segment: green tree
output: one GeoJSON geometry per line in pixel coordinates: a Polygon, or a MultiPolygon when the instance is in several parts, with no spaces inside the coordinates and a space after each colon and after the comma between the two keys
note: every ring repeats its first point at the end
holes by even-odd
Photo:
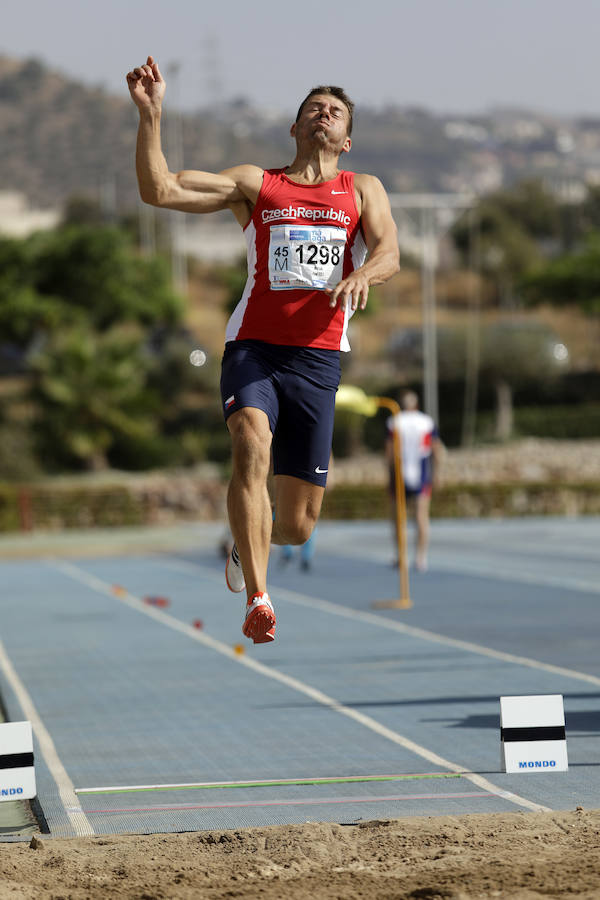
{"type": "Polygon", "coordinates": [[[471,216],[462,216],[452,231],[454,241],[466,264],[476,255],[481,272],[495,285],[498,303],[504,303],[514,300],[514,288],[523,276],[542,259],[543,242],[558,239],[561,228],[560,207],[538,181],[524,181],[509,190],[500,191],[483,197],[471,216]]]}
{"type": "Polygon", "coordinates": [[[77,317],[77,311],[70,308],[58,298],[49,295],[43,296],[36,289],[34,274],[34,256],[26,241],[3,238],[0,242],[0,333],[3,342],[13,344],[21,349],[26,349],[36,335],[47,332],[67,323],[72,323],[77,317]]]}
{"type": "MultiPolygon", "coordinates": [[[[477,379],[480,387],[493,390],[496,402],[495,411],[494,437],[498,440],[509,440],[513,430],[513,395],[515,390],[525,384],[546,385],[566,370],[569,357],[567,348],[560,342],[555,333],[541,322],[529,321],[515,317],[484,326],[478,333],[478,355],[477,379]]],[[[466,367],[468,334],[463,328],[441,327],[438,331],[438,368],[441,381],[457,382],[464,377],[466,367]]],[[[422,341],[420,333],[415,333],[410,341],[397,340],[393,357],[396,364],[407,380],[418,378],[422,370],[422,341]]]]}
{"type": "Polygon", "coordinates": [[[177,324],[183,314],[183,300],[172,291],[168,268],[163,258],[142,259],[135,249],[129,233],[117,227],[67,226],[37,237],[33,245],[34,285],[42,296],[58,297],[70,306],[84,310],[92,326],[100,330],[108,329],[118,323],[133,321],[148,326],[177,324]]]}
{"type": "Polygon", "coordinates": [[[577,305],[587,314],[596,315],[600,313],[600,231],[590,234],[582,249],[575,253],[567,254],[538,266],[534,271],[522,278],[521,285],[522,293],[531,304],[547,302],[558,306],[577,305]]]}
{"type": "Polygon", "coordinates": [[[0,481],[25,481],[37,478],[41,473],[42,469],[37,459],[29,422],[30,408],[24,389],[17,382],[11,391],[6,391],[0,399],[0,481]]]}
{"type": "Polygon", "coordinates": [[[157,437],[156,400],[145,384],[150,361],[144,350],[142,332],[136,326],[119,326],[100,335],[87,328],[74,328],[55,334],[32,361],[34,376],[33,396],[37,407],[36,428],[42,456],[59,468],[75,464],[85,468],[96,470],[108,467],[107,455],[113,445],[121,438],[151,441],[157,437]]]}
{"type": "Polygon", "coordinates": [[[496,416],[494,436],[497,440],[507,440],[512,436],[514,420],[513,394],[516,388],[525,383],[549,383],[564,371],[568,363],[568,350],[549,329],[539,323],[515,321],[494,323],[483,329],[482,338],[480,373],[481,380],[493,386],[496,399],[496,416]]]}
{"type": "Polygon", "coordinates": [[[40,458],[52,468],[84,467],[97,468],[125,459],[127,467],[145,468],[170,462],[178,450],[177,437],[184,393],[208,387],[215,379],[212,365],[193,372],[188,360],[194,337],[181,328],[184,300],[172,291],[168,267],[162,259],[141,259],[129,234],[123,228],[73,225],[20,240],[0,240],[0,335],[3,343],[11,345],[9,355],[30,366],[35,413],[33,418],[40,458]]]}
{"type": "Polygon", "coordinates": [[[172,291],[168,266],[162,258],[142,259],[136,251],[131,237],[125,230],[114,227],[69,226],[51,232],[39,233],[26,240],[0,239],[0,333],[3,339],[25,349],[39,333],[50,334],[57,330],[86,322],[93,328],[103,331],[123,322],[137,322],[147,327],[172,327],[180,323],[183,313],[183,299],[172,291]]]}
{"type": "Polygon", "coordinates": [[[526,233],[536,239],[556,238],[560,232],[560,206],[553,196],[544,187],[542,182],[537,179],[527,179],[505,190],[496,192],[487,198],[487,202],[495,206],[514,222],[526,233]]]}

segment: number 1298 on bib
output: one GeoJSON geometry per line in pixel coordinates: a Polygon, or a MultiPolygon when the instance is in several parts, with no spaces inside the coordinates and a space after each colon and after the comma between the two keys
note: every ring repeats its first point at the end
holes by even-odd
{"type": "Polygon", "coordinates": [[[304,228],[291,225],[275,225],[270,228],[269,261],[269,278],[271,288],[275,290],[294,289],[322,290],[326,288],[332,288],[342,279],[344,252],[347,235],[345,230],[329,226],[304,228]]]}

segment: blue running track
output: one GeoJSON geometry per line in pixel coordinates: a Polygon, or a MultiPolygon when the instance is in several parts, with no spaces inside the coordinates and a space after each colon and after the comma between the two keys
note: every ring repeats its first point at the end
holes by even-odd
{"type": "Polygon", "coordinates": [[[390,529],[387,523],[320,523],[312,570],[301,572],[297,557],[285,566],[274,548],[268,585],[278,618],[276,643],[254,646],[241,636],[243,597],[227,591],[217,550],[220,526],[189,526],[157,550],[155,540],[105,534],[100,552],[96,537],[53,540],[26,548],[27,539],[0,542],[2,598],[0,628],[0,691],[8,719],[33,722],[38,800],[51,836],[186,831],[322,821],[345,823],[394,817],[600,807],[600,518],[433,522],[430,571],[411,574],[412,609],[379,609],[373,603],[398,597],[398,572],[393,568],[390,529]],[[500,771],[499,696],[515,694],[563,694],[570,771],[507,775],[500,771]]]}

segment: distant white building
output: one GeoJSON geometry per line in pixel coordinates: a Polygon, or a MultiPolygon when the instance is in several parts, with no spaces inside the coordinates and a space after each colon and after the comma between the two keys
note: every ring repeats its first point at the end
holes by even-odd
{"type": "Polygon", "coordinates": [[[0,191],[0,235],[8,237],[23,238],[38,230],[48,230],[54,228],[60,223],[62,212],[58,209],[51,209],[43,210],[30,208],[25,194],[15,191],[0,191]]]}

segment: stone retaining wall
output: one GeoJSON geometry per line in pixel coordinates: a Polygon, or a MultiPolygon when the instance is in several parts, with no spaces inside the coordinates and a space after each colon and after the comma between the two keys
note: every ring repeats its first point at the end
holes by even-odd
{"type": "MultiPolygon", "coordinates": [[[[431,515],[476,517],[528,515],[600,515],[600,441],[561,442],[555,441],[525,440],[504,446],[492,446],[448,451],[441,472],[441,482],[434,492],[431,515]]],[[[80,529],[128,525],[169,524],[179,521],[224,521],[226,517],[226,483],[218,466],[206,465],[193,470],[142,474],[108,472],[99,477],[71,477],[28,485],[0,485],[0,531],[80,529]]],[[[325,498],[322,516],[332,518],[379,518],[389,516],[389,499],[387,493],[387,465],[380,454],[336,461],[325,498]]]]}
{"type": "MultiPolygon", "coordinates": [[[[453,448],[448,450],[440,473],[441,481],[444,485],[515,483],[520,482],[553,483],[600,482],[600,440],[563,441],[529,438],[503,445],[484,445],[469,449],[453,448]]],[[[336,460],[333,473],[334,484],[387,484],[387,465],[381,454],[357,457],[349,460],[336,460]]]]}

